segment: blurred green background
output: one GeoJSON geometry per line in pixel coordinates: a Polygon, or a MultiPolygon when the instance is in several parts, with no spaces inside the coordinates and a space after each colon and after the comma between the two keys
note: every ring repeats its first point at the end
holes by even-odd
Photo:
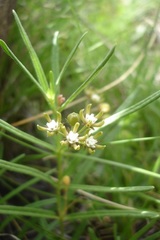
{"type": "MultiPolygon", "coordinates": [[[[98,75],[92,83],[90,91],[97,92],[104,92],[100,95],[102,103],[108,103],[110,107],[110,114],[114,113],[117,109],[121,109],[139,101],[159,89],[160,81],[159,56],[160,33],[159,12],[159,1],[154,0],[132,1],[131,0],[111,1],[102,0],[98,1],[66,1],[62,0],[54,1],[46,1],[42,0],[34,1],[22,1],[17,1],[16,10],[29,37],[39,57],[46,74],[51,70],[54,62],[54,54],[52,50],[52,42],[55,31],[59,31],[59,69],[61,69],[64,63],[75,44],[84,32],[88,32],[63,77],[61,88],[61,93],[67,98],[86,78],[104,57],[106,53],[113,45],[117,45],[116,50],[114,55],[102,72],[98,75]],[[119,83],[105,91],[105,87],[109,86],[126,73],[131,68],[130,74],[119,83]],[[137,68],[133,68],[137,62],[137,68]]],[[[1,85],[1,117],[10,123],[35,115],[44,111],[48,110],[48,107],[36,88],[28,78],[16,64],[4,54],[1,57],[1,69],[0,73],[1,85]]],[[[159,127],[159,100],[143,110],[126,118],[122,121],[113,129],[107,129],[105,141],[120,139],[131,137],[138,137],[153,136],[157,135],[159,127]]],[[[6,41],[15,54],[23,63],[28,69],[34,73],[31,62],[14,21],[13,19],[6,41]]],[[[137,154],[137,161],[141,161],[144,153],[146,159],[155,156],[158,149],[158,141],[153,142],[137,144],[133,148],[142,148],[137,154]]],[[[123,158],[127,160],[129,156],[130,148],[125,149],[120,145],[109,148],[106,152],[107,156],[113,155],[122,152],[123,158]],[[116,151],[112,150],[116,147],[116,151]]],[[[76,111],[85,105],[85,103],[91,99],[85,100],[85,102],[76,106],[76,111]]]]}
{"type": "MultiPolygon", "coordinates": [[[[89,102],[93,102],[95,109],[100,108],[100,104],[104,103],[109,104],[110,111],[106,113],[106,117],[119,110],[138,102],[156,91],[160,89],[160,25],[159,0],[98,0],[82,0],[78,1],[68,0],[35,0],[33,1],[17,0],[15,9],[38,55],[46,74],[52,69],[54,62],[54,54],[52,44],[54,33],[59,30],[58,44],[59,42],[59,69],[61,69],[71,51],[82,34],[87,31],[88,33],[85,37],[64,75],[61,86],[61,93],[67,98],[86,78],[99,63],[112,46],[116,44],[116,49],[114,55],[100,74],[95,79],[87,90],[80,97],[85,97],[83,102],[77,105],[71,107],[65,112],[77,111],[89,102]],[[99,94],[101,100],[97,103],[92,100],[89,92],[99,94]]],[[[110,141],[144,137],[158,136],[160,131],[160,101],[159,99],[142,110],[123,119],[119,122],[111,126],[106,127],[101,141],[108,146],[101,152],[97,152],[96,156],[139,167],[155,172],[159,172],[160,167],[160,144],[159,140],[121,143],[112,145],[110,141]]],[[[3,53],[0,60],[0,79],[1,83],[0,94],[0,104],[1,118],[11,123],[34,116],[49,109],[41,94],[17,65],[3,53]]],[[[85,176],[85,182],[89,184],[95,184],[111,186],[126,186],[150,184],[156,186],[157,194],[159,199],[159,181],[155,179],[149,179],[144,176],[135,176],[136,174],[106,166],[94,165],[88,165],[88,171],[85,176]]],[[[16,25],[13,19],[11,25],[5,40],[14,53],[30,71],[34,73],[31,62],[16,25]]],[[[2,149],[1,154],[4,159],[10,159],[25,150],[16,146],[8,151],[8,142],[2,138],[2,149]]],[[[23,130],[33,135],[38,135],[35,125],[40,118],[18,127],[23,130]]],[[[137,197],[136,195],[130,199],[122,194],[112,199],[125,204],[136,201],[137,197]]],[[[144,204],[143,199],[137,200],[138,205],[144,204]]],[[[78,166],[82,171],[86,165],[78,166]]],[[[73,179],[76,178],[76,172],[73,171],[73,179]]],[[[151,209],[153,208],[152,204],[148,204],[151,209]]]]}

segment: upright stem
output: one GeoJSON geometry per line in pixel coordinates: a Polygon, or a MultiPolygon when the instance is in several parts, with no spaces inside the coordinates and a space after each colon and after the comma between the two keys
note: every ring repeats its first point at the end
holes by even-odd
{"type": "Polygon", "coordinates": [[[60,150],[57,154],[57,173],[58,177],[57,194],[57,207],[59,218],[60,227],[61,235],[62,239],[64,236],[64,219],[63,202],[63,198],[61,190],[62,188],[62,181],[63,173],[62,158],[62,154],[60,150]]]}

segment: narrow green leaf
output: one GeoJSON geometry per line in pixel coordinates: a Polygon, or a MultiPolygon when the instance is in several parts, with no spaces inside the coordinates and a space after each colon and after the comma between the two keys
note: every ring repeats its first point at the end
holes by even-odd
{"type": "Polygon", "coordinates": [[[49,87],[52,93],[53,97],[55,97],[56,88],[55,87],[55,80],[54,75],[52,71],[50,71],[49,74],[49,87]]]}
{"type": "Polygon", "coordinates": [[[139,192],[145,191],[149,191],[154,189],[154,186],[141,186],[125,187],[107,187],[91,185],[85,185],[75,184],[71,184],[70,187],[70,189],[76,189],[74,190],[80,189],[87,190],[85,191],[101,192],[113,192],[117,193],[124,192],[136,192],[141,191],[139,192]]]}
{"type": "Polygon", "coordinates": [[[56,184],[55,183],[53,179],[48,175],[34,168],[19,164],[10,162],[0,159],[0,168],[11,171],[16,172],[18,172],[22,174],[25,174],[36,177],[40,179],[50,183],[52,186],[56,184]]]}
{"type": "Polygon", "coordinates": [[[126,139],[112,141],[107,143],[108,145],[108,143],[113,145],[116,144],[120,144],[133,142],[146,141],[155,140],[160,138],[160,136],[155,136],[153,137],[136,138],[126,139]]]}
{"type": "Polygon", "coordinates": [[[15,218],[13,216],[9,216],[7,214],[3,221],[1,221],[0,228],[0,232],[5,232],[2,230],[7,229],[5,227],[10,224],[10,222],[15,218]]]}
{"type": "Polygon", "coordinates": [[[22,216],[37,217],[41,218],[58,219],[58,217],[51,211],[37,208],[33,207],[25,207],[27,206],[22,207],[18,206],[4,205],[0,205],[0,213],[3,214],[9,215],[22,216]]]}
{"type": "Polygon", "coordinates": [[[6,54],[10,56],[21,68],[29,77],[32,81],[38,88],[43,94],[45,97],[45,92],[42,88],[38,82],[28,70],[14,54],[3,40],[0,39],[0,45],[6,54]]]}
{"type": "Polygon", "coordinates": [[[26,205],[29,207],[33,207],[40,208],[48,206],[48,205],[51,206],[56,203],[56,196],[54,195],[53,197],[53,193],[52,195],[51,193],[52,197],[47,199],[38,200],[35,202],[33,202],[26,205]]]}
{"type": "MultiPolygon", "coordinates": [[[[11,160],[13,163],[16,163],[21,160],[25,157],[25,154],[22,154],[16,157],[11,160]]],[[[0,171],[0,175],[4,174],[5,170],[6,169],[1,169],[0,171]]]]}
{"type": "Polygon", "coordinates": [[[48,151],[46,149],[42,148],[41,148],[38,146],[34,146],[32,142],[31,143],[27,143],[23,140],[19,140],[15,135],[15,137],[11,136],[10,135],[5,133],[2,131],[1,130],[0,135],[1,135],[9,139],[14,142],[18,143],[20,145],[24,146],[29,149],[31,149],[37,152],[43,153],[46,154],[44,153],[48,154],[48,151]]]}
{"type": "Polygon", "coordinates": [[[13,59],[15,58],[15,56],[11,50],[9,48],[5,42],[1,39],[0,40],[0,45],[5,53],[13,59]]]}
{"type": "Polygon", "coordinates": [[[69,55],[60,73],[56,81],[56,85],[59,85],[60,82],[64,73],[73,57],[78,47],[87,33],[86,31],[81,37],[78,42],[77,42],[75,46],[69,55]]]}
{"type": "Polygon", "coordinates": [[[160,236],[160,231],[159,231],[157,232],[156,232],[151,235],[147,237],[145,237],[145,240],[158,240],[160,236]]]}
{"type": "Polygon", "coordinates": [[[55,80],[54,75],[52,71],[49,71],[49,88],[46,94],[48,102],[50,106],[50,107],[56,111],[55,109],[56,103],[55,99],[56,97],[57,91],[55,85],[55,80]]]}
{"type": "Polygon", "coordinates": [[[75,220],[79,219],[80,220],[93,218],[98,217],[98,218],[101,217],[109,216],[112,217],[126,217],[143,218],[160,218],[160,214],[156,212],[149,211],[135,210],[93,210],[95,211],[80,212],[71,214],[66,216],[66,220],[75,220]]]}
{"type": "Polygon", "coordinates": [[[150,229],[155,225],[157,220],[155,219],[153,219],[153,220],[149,222],[141,228],[139,229],[141,230],[139,230],[135,233],[133,237],[130,238],[130,240],[135,240],[140,239],[140,237],[148,231],[150,230],[148,229],[150,229]]]}
{"type": "Polygon", "coordinates": [[[78,90],[75,90],[73,94],[67,99],[61,107],[60,110],[62,110],[71,102],[81,93],[79,92],[82,92],[93,79],[102,69],[106,64],[109,60],[113,54],[115,49],[115,45],[109,52],[104,59],[97,67],[89,76],[80,86],[80,87],[76,89],[78,90]]]}
{"type": "MultiPolygon", "coordinates": [[[[72,235],[72,240],[76,240],[83,239],[81,238],[86,229],[87,223],[86,221],[82,221],[78,223],[73,234],[72,235]]],[[[91,238],[89,238],[93,240],[95,239],[91,238]]]]}
{"type": "MultiPolygon", "coordinates": [[[[0,198],[0,204],[4,203],[14,196],[19,194],[22,191],[28,188],[32,185],[36,183],[41,179],[37,178],[32,178],[32,179],[27,181],[20,185],[16,188],[15,188],[11,191],[7,193],[7,194],[0,198]]],[[[51,170],[44,174],[48,174],[50,175],[53,171],[53,169],[51,170]]],[[[2,171],[5,171],[5,169],[2,169],[2,171]]],[[[2,175],[1,171],[0,174],[2,175]]],[[[53,203],[53,198],[52,201],[53,203]]]]}
{"type": "MultiPolygon", "coordinates": [[[[146,175],[152,177],[159,178],[160,180],[160,174],[147,170],[137,167],[130,165],[125,164],[110,160],[105,159],[92,156],[89,156],[85,155],[85,156],[82,154],[78,154],[77,152],[76,157],[76,158],[80,158],[81,160],[92,161],[90,160],[104,164],[107,164],[108,165],[117,167],[130,170],[131,171],[146,175]]],[[[62,153],[67,156],[71,156],[75,157],[75,154],[67,152],[64,152],[66,153],[62,153]]]]}
{"type": "MultiPolygon", "coordinates": [[[[90,239],[95,240],[99,240],[99,238],[97,238],[95,231],[97,230],[95,230],[90,227],[89,226],[88,231],[90,239]]],[[[94,227],[93,226],[93,228],[94,228],[94,227]]]]}
{"type": "MultiPolygon", "coordinates": [[[[58,220],[54,219],[55,220],[48,221],[48,219],[43,218],[39,219],[35,218],[29,218],[21,216],[18,216],[18,221],[22,223],[24,227],[21,230],[19,234],[19,236],[21,239],[21,240],[23,239],[23,235],[24,237],[28,231],[29,233],[29,229],[34,229],[34,232],[36,232],[36,240],[40,240],[44,239],[49,240],[57,239],[57,235],[56,232],[53,231],[54,228],[52,228],[53,224],[59,223],[58,222],[58,220]],[[52,225],[51,227],[49,226],[52,225]]],[[[14,222],[14,220],[15,216],[13,215],[11,215],[14,222]]],[[[31,238],[29,239],[31,240],[31,238]]]]}
{"type": "Polygon", "coordinates": [[[42,67],[35,51],[22,25],[20,21],[18,16],[14,10],[13,9],[13,14],[15,18],[18,28],[20,32],[21,36],[28,51],[34,67],[38,80],[44,92],[45,90],[45,93],[48,89],[48,85],[47,80],[42,67]]]}
{"type": "Polygon", "coordinates": [[[4,129],[18,137],[22,138],[22,139],[32,143],[33,144],[35,144],[48,149],[49,150],[51,150],[53,152],[55,150],[54,146],[50,145],[52,144],[46,143],[46,142],[39,139],[18,129],[4,121],[0,119],[0,128],[4,129]]]}
{"type": "Polygon", "coordinates": [[[104,125],[100,128],[98,129],[101,129],[110,124],[111,124],[116,121],[126,116],[143,108],[149,104],[156,100],[160,97],[160,90],[156,92],[144,99],[136,104],[121,111],[112,115],[109,117],[105,119],[105,121],[104,125]]]}
{"type": "Polygon", "coordinates": [[[58,37],[59,33],[57,30],[54,34],[52,44],[53,45],[52,50],[52,68],[54,75],[54,79],[57,79],[59,74],[59,54],[58,41],[58,37]]]}

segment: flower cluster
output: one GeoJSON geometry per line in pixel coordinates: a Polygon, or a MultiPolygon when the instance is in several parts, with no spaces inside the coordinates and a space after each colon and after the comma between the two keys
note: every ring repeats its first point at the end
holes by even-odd
{"type": "Polygon", "coordinates": [[[57,113],[56,120],[50,118],[49,115],[45,114],[45,117],[47,120],[46,126],[42,126],[38,125],[37,126],[39,130],[46,131],[48,136],[51,136],[55,134],[59,134],[62,136],[62,140],[60,141],[61,145],[66,145],[71,147],[75,150],[79,150],[82,146],[87,148],[90,153],[94,152],[96,148],[103,148],[106,146],[100,145],[99,146],[98,142],[97,138],[102,135],[102,131],[95,134],[93,134],[93,131],[95,127],[99,127],[103,125],[104,121],[103,120],[99,121],[102,117],[102,112],[100,112],[96,115],[92,113],[91,112],[91,104],[89,104],[86,108],[87,109],[83,109],[78,113],[73,112],[67,116],[67,120],[70,126],[71,127],[66,127],[61,121],[61,115],[58,111],[57,113]]]}

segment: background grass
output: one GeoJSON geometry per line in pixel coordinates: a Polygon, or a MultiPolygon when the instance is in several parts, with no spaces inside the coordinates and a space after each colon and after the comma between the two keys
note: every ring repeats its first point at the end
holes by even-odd
{"type": "MultiPolygon", "coordinates": [[[[74,1],[68,0],[48,1],[17,1],[16,10],[29,37],[38,55],[46,74],[53,68],[54,58],[52,54],[52,41],[55,31],[59,31],[59,68],[61,69],[73,47],[84,32],[88,32],[63,76],[61,87],[61,92],[67,99],[87,77],[102,60],[109,49],[115,44],[117,45],[115,54],[103,70],[92,83],[90,91],[100,94],[101,99],[100,103],[93,103],[95,110],[99,109],[102,102],[110,105],[110,112],[106,113],[106,117],[135,103],[145,98],[149,95],[159,90],[160,80],[159,57],[160,53],[159,47],[160,41],[159,2],[155,0],[113,1],[105,0],[95,1],[74,1]],[[130,73],[126,78],[124,74],[130,69],[130,73]],[[110,85],[114,83],[114,88],[110,85]]],[[[160,166],[159,150],[160,144],[158,139],[143,141],[113,142],[119,140],[159,136],[159,117],[160,101],[158,100],[143,109],[124,118],[118,122],[105,128],[101,142],[107,145],[103,151],[97,151],[94,156],[115,162],[137,167],[159,174],[160,166]]],[[[70,175],[74,184],[100,185],[108,187],[143,186],[151,185],[155,186],[155,190],[147,193],[140,192],[132,193],[111,193],[103,192],[96,194],[101,198],[110,200],[123,205],[143,210],[153,211],[159,213],[160,196],[159,191],[159,178],[129,170],[87,159],[71,154],[72,162],[68,156],[65,162],[65,174],[70,175]]],[[[99,211],[99,217],[87,218],[79,222],[66,220],[65,231],[65,239],[124,239],[158,239],[159,224],[158,220],[138,217],[136,218],[124,216],[120,213],[120,217],[103,217],[100,212],[111,208],[104,203],[81,197],[77,192],[77,196],[70,210],[70,214],[77,213],[76,220],[80,219],[79,212],[92,210],[99,211]]],[[[50,144],[53,139],[45,138],[45,134],[37,132],[36,123],[43,124],[44,120],[35,115],[50,110],[41,94],[19,67],[3,53],[1,60],[0,74],[1,84],[1,118],[11,124],[23,119],[27,120],[31,116],[35,116],[34,120],[22,125],[18,124],[18,128],[50,144]]],[[[1,189],[2,204],[9,205],[36,207],[41,206],[50,210],[56,217],[56,200],[53,193],[53,187],[45,182],[36,180],[36,175],[30,176],[19,173],[15,173],[2,169],[0,181],[1,189]]],[[[44,143],[39,143],[40,149],[33,145],[34,139],[27,143],[24,138],[18,141],[15,136],[2,131],[1,144],[1,158],[14,163],[19,163],[40,171],[56,176],[56,158],[47,159],[50,152],[49,148],[42,147],[44,143]]],[[[58,224],[57,219],[35,218],[5,214],[0,216],[1,220],[0,232],[12,234],[21,239],[61,239],[55,230],[58,224]]],[[[16,25],[13,21],[8,38],[7,43],[15,54],[30,71],[34,73],[32,65],[26,49],[21,39],[16,25]]],[[[64,111],[64,116],[73,111],[77,111],[84,107],[87,103],[92,101],[88,92],[84,91],[79,98],[83,97],[82,102],[69,108],[64,111]]],[[[72,190],[68,197],[71,202],[75,194],[72,190]]]]}

